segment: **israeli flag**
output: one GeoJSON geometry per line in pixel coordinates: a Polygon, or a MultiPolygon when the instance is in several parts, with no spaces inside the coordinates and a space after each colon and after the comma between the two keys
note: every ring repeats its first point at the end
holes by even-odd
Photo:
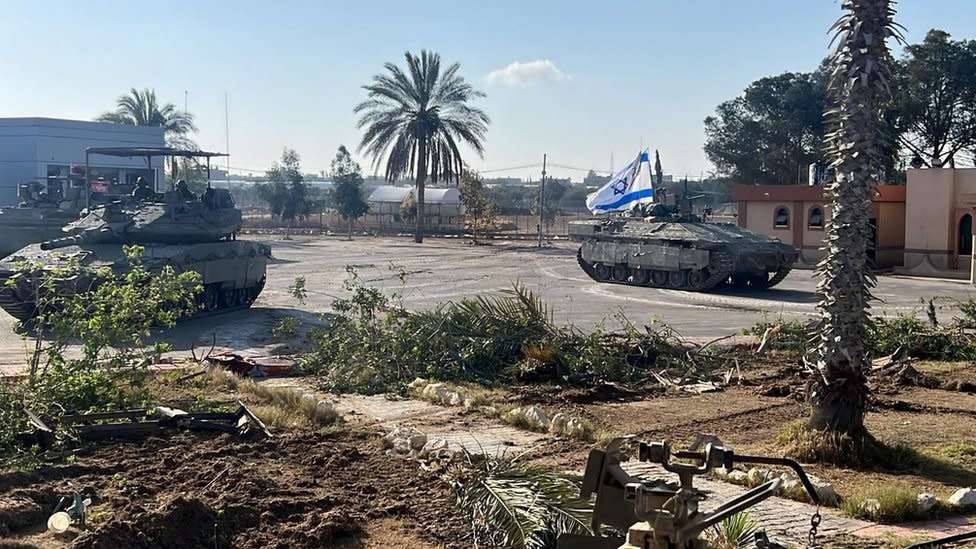
{"type": "Polygon", "coordinates": [[[652,203],[654,197],[650,163],[648,151],[644,150],[634,160],[612,177],[608,183],[593,193],[588,195],[586,201],[587,208],[594,214],[627,210],[639,203],[652,203]]]}

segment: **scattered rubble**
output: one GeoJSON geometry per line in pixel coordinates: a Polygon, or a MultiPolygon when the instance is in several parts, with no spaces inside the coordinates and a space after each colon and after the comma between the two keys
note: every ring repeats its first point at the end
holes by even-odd
{"type": "Polygon", "coordinates": [[[240,354],[229,350],[208,354],[204,360],[212,367],[221,367],[243,377],[263,377],[283,375],[294,373],[295,362],[290,359],[281,357],[251,356],[240,354]]]}
{"type": "Polygon", "coordinates": [[[450,461],[457,456],[461,449],[452,450],[447,440],[442,438],[431,438],[417,429],[397,426],[383,437],[383,444],[388,455],[396,455],[403,458],[429,461],[444,462],[450,461]]]}

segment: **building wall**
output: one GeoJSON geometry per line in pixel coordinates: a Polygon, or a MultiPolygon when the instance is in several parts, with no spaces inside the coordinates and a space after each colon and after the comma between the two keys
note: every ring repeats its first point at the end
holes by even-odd
{"type": "Polygon", "coordinates": [[[964,277],[968,277],[971,269],[971,256],[961,253],[959,225],[962,218],[968,214],[976,217],[976,169],[929,168],[908,170],[906,208],[905,269],[912,274],[933,274],[964,277]]]}
{"type": "MultiPolygon", "coordinates": [[[[735,185],[733,189],[733,199],[738,202],[738,225],[758,233],[774,236],[798,249],[801,255],[796,266],[803,268],[812,268],[825,256],[822,249],[826,226],[831,214],[822,186],[796,185],[735,185]],[[786,208],[789,213],[789,223],[787,227],[777,227],[774,221],[779,208],[786,208]],[[820,208],[822,220],[820,226],[811,225],[811,214],[814,208],[820,208]]],[[[877,239],[875,245],[875,264],[880,267],[900,266],[903,260],[905,216],[905,190],[903,186],[883,185],[878,188],[872,207],[871,218],[875,220],[877,228],[877,239]]]]}
{"type": "MultiPolygon", "coordinates": [[[[162,147],[165,143],[162,128],[130,126],[94,122],[38,118],[0,118],[0,204],[13,204],[18,201],[17,186],[22,182],[33,179],[46,179],[49,166],[85,165],[85,148],[92,147],[162,147]]],[[[149,167],[143,158],[123,158],[92,156],[91,165],[96,168],[144,170],[150,168],[160,171],[163,159],[157,157],[149,167]]]]}

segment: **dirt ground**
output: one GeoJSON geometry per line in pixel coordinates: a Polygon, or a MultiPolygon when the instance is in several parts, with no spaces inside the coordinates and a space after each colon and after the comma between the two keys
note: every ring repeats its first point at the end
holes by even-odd
{"type": "MultiPolygon", "coordinates": [[[[354,548],[409,547],[425,548],[466,546],[470,541],[467,526],[454,510],[450,490],[437,474],[384,453],[375,426],[350,411],[345,426],[285,431],[262,442],[243,442],[221,435],[182,435],[139,442],[93,445],[75,456],[32,472],[0,475],[0,546],[49,548],[170,547],[347,547],[354,548]],[[45,531],[43,524],[55,499],[74,490],[93,495],[89,531],[56,536],[45,531]]],[[[774,356],[743,363],[742,382],[716,392],[694,395],[649,385],[594,384],[576,387],[530,385],[491,392],[494,404],[542,406],[548,413],[562,412],[587,418],[594,426],[596,439],[604,441],[613,435],[634,434],[645,440],[669,439],[677,446],[701,433],[714,434],[739,454],[781,455],[775,440],[785,427],[808,416],[801,396],[805,382],[793,365],[774,356]]],[[[853,469],[805,464],[807,471],[830,481],[842,497],[855,491],[894,485],[935,494],[944,500],[959,487],[976,486],[976,441],[971,437],[976,416],[976,393],[972,392],[973,365],[919,362],[915,367],[930,378],[926,386],[900,385],[890,378],[872,378],[874,397],[866,423],[873,434],[885,443],[909,445],[925,459],[924,466],[907,470],[853,469]]],[[[591,443],[532,435],[537,439],[526,459],[563,470],[582,470],[591,443]]],[[[491,419],[477,411],[458,408],[456,412],[403,414],[410,426],[467,435],[490,428],[491,419]]],[[[830,547],[904,547],[905,540],[852,540],[833,541],[830,547]]],[[[315,380],[303,378],[281,381],[311,387],[315,380]]],[[[390,406],[411,410],[403,401],[392,400],[390,406]]]]}
{"type": "Polygon", "coordinates": [[[258,442],[242,442],[225,435],[187,435],[126,443],[111,443],[94,446],[68,463],[44,467],[35,472],[0,475],[0,524],[6,524],[0,547],[75,548],[182,548],[405,547],[432,548],[463,541],[467,534],[453,507],[450,491],[434,474],[425,473],[413,464],[384,455],[378,436],[352,429],[336,427],[290,433],[258,442]],[[89,532],[73,529],[61,536],[42,530],[50,509],[60,496],[73,490],[92,495],[89,532]]]}

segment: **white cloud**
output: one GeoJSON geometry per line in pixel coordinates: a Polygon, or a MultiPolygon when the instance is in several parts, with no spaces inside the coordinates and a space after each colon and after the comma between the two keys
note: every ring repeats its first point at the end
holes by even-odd
{"type": "Polygon", "coordinates": [[[509,86],[529,86],[539,84],[564,82],[570,77],[561,71],[549,59],[541,59],[523,63],[516,61],[502,68],[494,70],[486,75],[485,79],[488,84],[499,84],[509,86]]]}

